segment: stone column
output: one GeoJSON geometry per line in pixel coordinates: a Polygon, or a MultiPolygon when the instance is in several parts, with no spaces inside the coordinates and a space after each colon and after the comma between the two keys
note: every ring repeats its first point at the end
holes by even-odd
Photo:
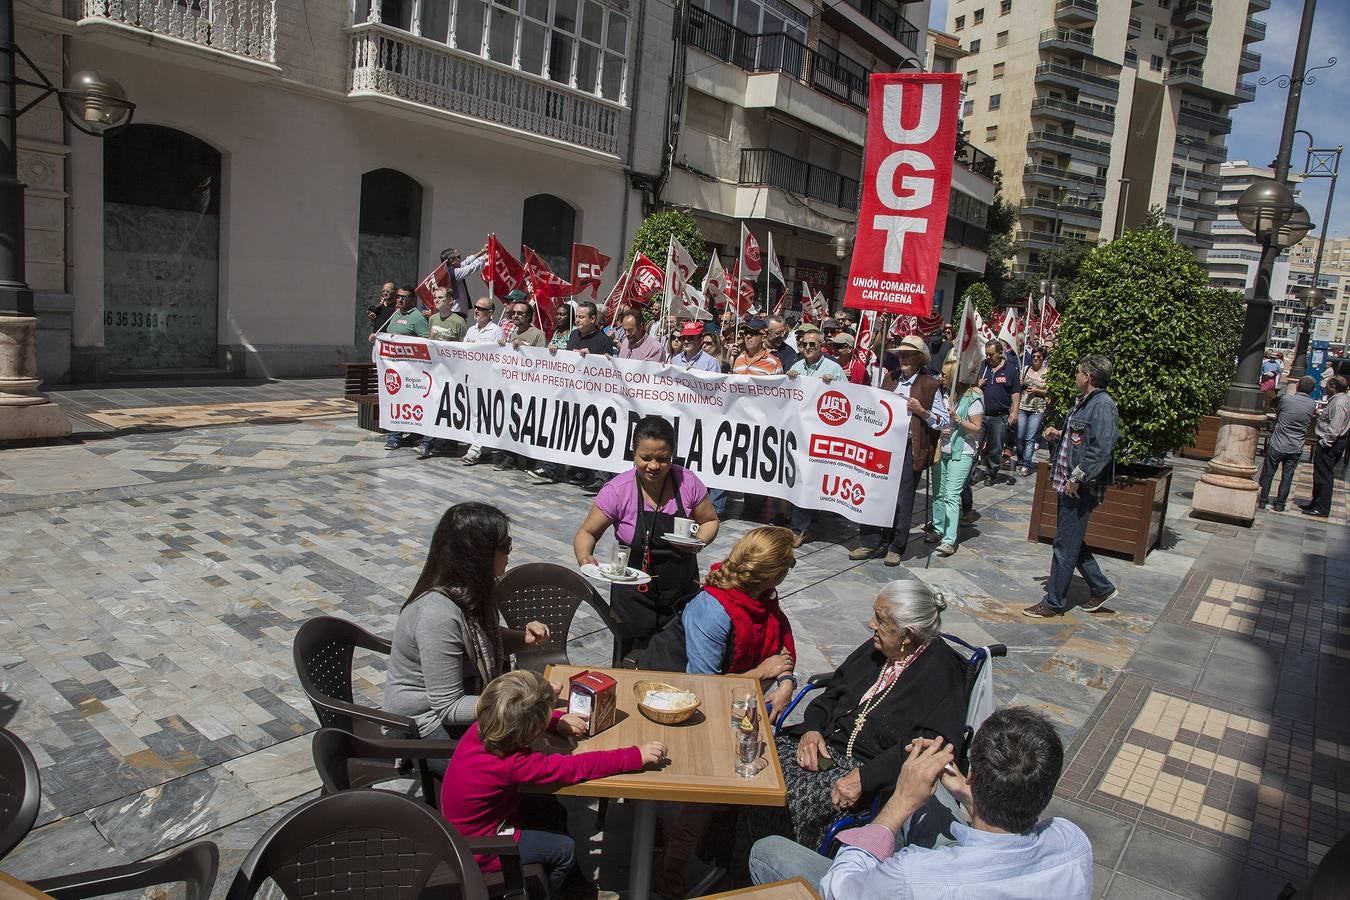
{"type": "Polygon", "coordinates": [[[29,316],[0,316],[0,442],[59,438],[70,434],[71,427],[63,410],[41,393],[36,360],[36,338],[37,318],[29,316]]]}
{"type": "Polygon", "coordinates": [[[1263,414],[1239,411],[1225,407],[1216,413],[1222,422],[1217,436],[1215,456],[1210,461],[1206,472],[1196,484],[1192,500],[1192,509],[1203,516],[1250,525],[1255,519],[1258,497],[1256,447],[1259,431],[1266,422],[1263,414]]]}

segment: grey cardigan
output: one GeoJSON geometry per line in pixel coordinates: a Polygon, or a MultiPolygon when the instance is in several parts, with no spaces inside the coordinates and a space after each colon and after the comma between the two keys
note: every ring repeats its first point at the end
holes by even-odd
{"type": "Polygon", "coordinates": [[[411,717],[416,722],[420,736],[427,737],[443,725],[454,735],[474,722],[478,695],[466,692],[466,682],[476,684],[479,676],[471,654],[471,642],[462,610],[444,594],[430,592],[402,609],[395,628],[384,690],[384,707],[387,711],[411,717]]]}

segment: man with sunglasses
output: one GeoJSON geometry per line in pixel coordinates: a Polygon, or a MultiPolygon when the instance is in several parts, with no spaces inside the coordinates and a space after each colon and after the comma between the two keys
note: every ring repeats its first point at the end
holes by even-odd
{"type": "Polygon", "coordinates": [[[544,347],[548,344],[547,335],[533,324],[534,308],[523,291],[513,290],[506,296],[506,313],[508,320],[514,324],[513,334],[510,339],[512,346],[518,350],[521,346],[544,347]]]}
{"type": "Polygon", "coordinates": [[[385,282],[381,288],[379,299],[375,305],[368,307],[367,318],[370,323],[372,333],[379,332],[396,310],[396,296],[397,288],[395,282],[385,282]]]}
{"type": "MultiPolygon", "coordinates": [[[[807,323],[798,327],[797,347],[801,355],[786,373],[789,378],[811,377],[818,378],[827,384],[836,380],[843,382],[847,380],[843,370],[838,363],[823,353],[823,337],[819,328],[813,324],[807,323]]],[[[794,547],[799,547],[805,542],[807,532],[815,518],[812,510],[792,507],[791,524],[794,547]]]]}
{"type": "Polygon", "coordinates": [[[704,326],[697,321],[690,321],[685,323],[679,333],[682,350],[669,361],[671,366],[688,370],[693,369],[721,373],[721,361],[703,350],[704,326]]]}

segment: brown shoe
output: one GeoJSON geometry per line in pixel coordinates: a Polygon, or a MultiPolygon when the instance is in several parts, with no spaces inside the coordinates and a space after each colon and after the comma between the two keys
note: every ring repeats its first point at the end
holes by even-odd
{"type": "Polygon", "coordinates": [[[870,559],[880,554],[881,552],[880,548],[857,547],[849,552],[849,559],[854,561],[870,559]]]}
{"type": "Polygon", "coordinates": [[[806,534],[805,530],[800,532],[794,532],[792,542],[794,549],[799,548],[806,542],[806,534]]]}
{"type": "Polygon", "coordinates": [[[895,550],[889,550],[886,554],[884,561],[884,565],[888,567],[896,567],[900,565],[902,560],[902,552],[895,550]]]}
{"type": "Polygon", "coordinates": [[[1034,618],[1049,618],[1062,616],[1065,611],[1056,609],[1043,602],[1038,603],[1023,610],[1023,615],[1034,618]]]}

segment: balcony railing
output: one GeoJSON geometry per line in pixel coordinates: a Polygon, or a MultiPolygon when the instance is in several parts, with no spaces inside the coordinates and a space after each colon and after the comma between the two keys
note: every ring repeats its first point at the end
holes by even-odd
{"type": "Polygon", "coordinates": [[[1203,67],[1195,64],[1181,64],[1169,67],[1165,73],[1164,83],[1168,85],[1187,83],[1199,86],[1203,86],[1203,67]]]}
{"type": "Polygon", "coordinates": [[[1206,53],[1208,42],[1205,36],[1198,34],[1188,34],[1170,41],[1167,46],[1168,54],[1179,58],[1201,56],[1206,53]]]}
{"type": "Polygon", "coordinates": [[[81,13],[85,19],[106,20],[270,64],[275,61],[275,31],[276,19],[275,0],[194,0],[190,3],[179,0],[84,0],[81,13]]]}
{"type": "Polygon", "coordinates": [[[1028,137],[1028,145],[1039,142],[1060,146],[1070,150],[1082,150],[1105,154],[1109,156],[1112,148],[1108,142],[1048,131],[1039,131],[1031,133],[1028,137]]]}
{"type": "Polygon", "coordinates": [[[1249,17],[1245,23],[1243,39],[1243,43],[1249,43],[1261,41],[1265,39],[1267,31],[1267,24],[1249,17]]]}
{"type": "Polygon", "coordinates": [[[1257,88],[1255,83],[1243,80],[1238,80],[1235,86],[1234,95],[1248,101],[1254,100],[1256,96],[1257,88]]]}
{"type": "Polygon", "coordinates": [[[1190,0],[1178,4],[1173,10],[1172,23],[1185,27],[1194,27],[1212,23],[1213,8],[1212,4],[1203,0],[1190,0]]]}
{"type": "Polygon", "coordinates": [[[1042,163],[1040,164],[1027,164],[1024,168],[1024,176],[1043,176],[1070,182],[1105,187],[1106,179],[1104,178],[1071,171],[1065,168],[1042,163]]]}
{"type": "Polygon", "coordinates": [[[1191,157],[1206,157],[1221,160],[1227,160],[1228,149],[1221,145],[1206,143],[1198,141],[1191,141],[1184,143],[1178,142],[1178,146],[1190,151],[1191,157]]]}
{"type": "Polygon", "coordinates": [[[1114,118],[1115,112],[1114,107],[1082,102],[1072,102],[1049,98],[1036,98],[1032,103],[1030,108],[1033,115],[1039,110],[1050,112],[1058,112],[1073,115],[1082,115],[1111,122],[1114,118]]]}
{"type": "Polygon", "coordinates": [[[745,148],[741,150],[738,184],[748,186],[765,185],[778,188],[798,195],[824,202],[848,211],[856,211],[858,207],[859,183],[857,179],[849,178],[838,173],[803,161],[777,150],[764,148],[745,148]]]}
{"type": "Polygon", "coordinates": [[[1085,199],[1066,199],[1059,202],[1050,199],[1034,198],[1024,198],[1019,204],[1021,209],[1049,213],[1053,217],[1066,215],[1076,215],[1100,219],[1103,208],[1102,202],[1085,199]]]}
{"type": "Polygon", "coordinates": [[[996,161],[993,157],[970,144],[966,143],[957,147],[955,158],[955,162],[966,167],[973,172],[991,180],[995,178],[997,167],[996,161]]]}
{"type": "Polygon", "coordinates": [[[515,70],[384,25],[369,23],[356,26],[350,36],[350,60],[349,91],[377,93],[491,122],[616,156],[621,155],[628,111],[620,105],[515,70]]]}
{"type": "Polygon", "coordinates": [[[1093,48],[1093,38],[1091,33],[1059,28],[1051,28],[1041,32],[1039,38],[1039,45],[1043,48],[1049,45],[1062,44],[1082,52],[1091,53],[1093,48]]]}
{"type": "Polygon", "coordinates": [[[1239,72],[1254,72],[1260,70],[1262,63],[1262,58],[1259,52],[1244,49],[1240,54],[1240,59],[1239,72]]]}
{"type": "Polygon", "coordinates": [[[1098,10],[1098,4],[1093,0],[1057,0],[1055,7],[1055,15],[1056,19],[1079,22],[1096,21],[1098,10]]]}
{"type": "Polygon", "coordinates": [[[1142,33],[1142,19],[1137,16],[1130,16],[1128,20],[1128,36],[1134,38],[1139,37],[1142,33]]]}
{"type": "MultiPolygon", "coordinates": [[[[1191,170],[1185,170],[1184,175],[1186,184],[1193,188],[1203,188],[1215,190],[1219,190],[1222,184],[1222,179],[1219,175],[1191,170]]],[[[1183,166],[1174,163],[1171,167],[1172,180],[1180,182],[1183,176],[1183,166]]]]}
{"type": "Polygon", "coordinates": [[[696,6],[689,9],[688,39],[690,44],[718,59],[750,72],[779,72],[865,112],[868,106],[869,69],[860,62],[823,43],[814,51],[784,33],[750,34],[696,6]]]}
{"type": "Polygon", "coordinates": [[[1119,85],[1119,79],[1091,72],[1083,68],[1053,63],[1042,63],[1037,65],[1035,72],[1037,78],[1056,76],[1073,79],[1080,82],[1091,84],[1118,91],[1119,85]]]}
{"type": "Polygon", "coordinates": [[[1226,134],[1232,131],[1232,119],[1228,116],[1181,102],[1179,109],[1179,118],[1188,119],[1192,122],[1199,123],[1210,131],[1226,134]]]}
{"type": "Polygon", "coordinates": [[[1124,54],[1124,65],[1133,68],[1137,68],[1138,64],[1138,52],[1132,48],[1127,48],[1124,54]]]}
{"type": "Polygon", "coordinates": [[[856,10],[908,48],[917,52],[919,45],[919,29],[888,4],[879,0],[846,0],[847,4],[856,10]]]}

